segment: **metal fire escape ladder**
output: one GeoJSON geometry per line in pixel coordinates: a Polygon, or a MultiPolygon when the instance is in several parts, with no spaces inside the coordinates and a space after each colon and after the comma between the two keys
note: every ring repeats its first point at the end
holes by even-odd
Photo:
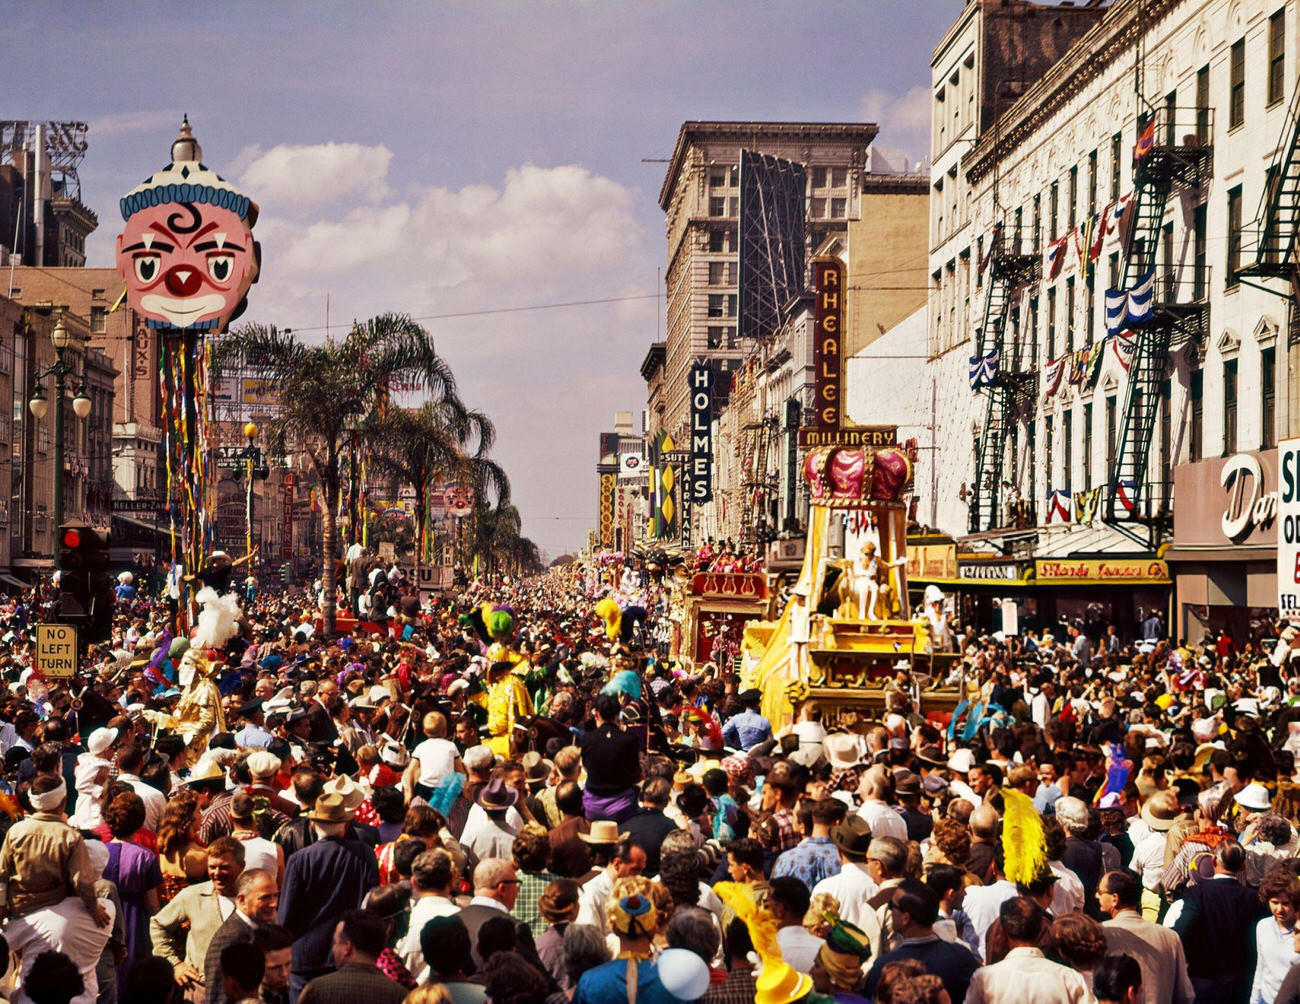
{"type": "Polygon", "coordinates": [[[1033,395],[1034,373],[1020,370],[1020,352],[1010,350],[1006,335],[1008,317],[1018,292],[1036,278],[1041,267],[1039,256],[1020,254],[1018,233],[1008,240],[999,237],[990,253],[987,296],[983,323],[978,332],[976,356],[983,357],[996,352],[999,366],[992,382],[980,388],[986,399],[986,416],[977,451],[977,467],[970,507],[970,531],[976,533],[996,529],[1003,524],[1002,502],[1008,437],[1015,419],[1017,406],[1033,395]]]}
{"type": "Polygon", "coordinates": [[[1237,272],[1239,277],[1272,278],[1290,278],[1295,282],[1295,258],[1300,227],[1300,86],[1296,86],[1292,97],[1277,148],[1277,160],[1269,173],[1254,223],[1248,232],[1254,237],[1254,246],[1243,247],[1243,259],[1248,263],[1237,272]]]}
{"type": "MultiPolygon", "coordinates": [[[[1155,512],[1147,474],[1150,449],[1160,408],[1160,386],[1166,374],[1170,349],[1189,340],[1201,341],[1205,331],[1205,277],[1190,268],[1181,279],[1171,265],[1155,282],[1151,319],[1134,327],[1136,340],[1124,393],[1119,438],[1104,511],[1105,521],[1145,548],[1157,545],[1164,516],[1155,512]]],[[[1194,123],[1197,110],[1165,107],[1155,113],[1154,142],[1136,170],[1131,222],[1126,243],[1122,288],[1129,291],[1156,269],[1160,234],[1170,193],[1175,183],[1198,189],[1208,177],[1212,147],[1205,117],[1198,124],[1202,127],[1183,135],[1180,142],[1175,142],[1180,114],[1194,123]]]]}

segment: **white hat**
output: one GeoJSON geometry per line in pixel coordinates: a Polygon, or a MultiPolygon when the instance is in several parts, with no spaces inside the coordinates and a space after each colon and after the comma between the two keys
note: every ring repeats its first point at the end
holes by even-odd
{"type": "Polygon", "coordinates": [[[98,757],[116,741],[119,735],[118,729],[101,727],[91,732],[88,737],[86,743],[88,752],[94,756],[98,757]]]}
{"type": "Polygon", "coordinates": [[[461,678],[457,678],[448,685],[446,692],[447,696],[451,696],[462,689],[468,689],[468,681],[461,678]]]}
{"type": "Polygon", "coordinates": [[[265,750],[260,750],[249,755],[247,765],[250,775],[255,779],[263,779],[272,777],[280,770],[281,764],[280,758],[265,750]]]}
{"type": "Polygon", "coordinates": [[[862,761],[865,751],[862,737],[853,733],[832,733],[825,737],[822,744],[827,761],[832,769],[844,769],[854,767],[862,761]]]}
{"type": "Polygon", "coordinates": [[[1265,811],[1271,808],[1271,800],[1267,788],[1260,783],[1252,782],[1234,795],[1234,801],[1246,809],[1253,811],[1265,811]]]}
{"type": "Polygon", "coordinates": [[[410,761],[410,753],[402,746],[392,742],[386,742],[380,749],[381,760],[390,767],[400,769],[406,767],[410,761]]]}
{"type": "Polygon", "coordinates": [[[374,685],[369,690],[367,694],[369,701],[377,706],[381,702],[392,698],[391,692],[385,687],[381,685],[374,685]]]}
{"type": "Polygon", "coordinates": [[[975,764],[975,758],[972,749],[962,747],[954,751],[949,758],[947,765],[949,770],[962,774],[969,772],[975,764]]]}

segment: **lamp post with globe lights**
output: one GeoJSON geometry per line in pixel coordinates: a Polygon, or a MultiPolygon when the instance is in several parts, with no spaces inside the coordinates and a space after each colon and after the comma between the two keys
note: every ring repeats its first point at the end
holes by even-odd
{"type": "MultiPolygon", "coordinates": [[[[75,375],[74,367],[66,361],[66,351],[72,341],[61,312],[51,332],[51,340],[56,354],[55,363],[37,374],[35,388],[28,403],[32,415],[39,421],[44,419],[50,407],[44,392],[44,380],[52,375],[54,379],[54,494],[53,510],[55,531],[63,524],[63,475],[65,444],[64,440],[65,430],[64,402],[66,395],[66,378],[70,373],[75,375]]],[[[75,390],[72,403],[73,411],[78,419],[84,420],[90,413],[92,403],[80,380],[75,390]]]]}

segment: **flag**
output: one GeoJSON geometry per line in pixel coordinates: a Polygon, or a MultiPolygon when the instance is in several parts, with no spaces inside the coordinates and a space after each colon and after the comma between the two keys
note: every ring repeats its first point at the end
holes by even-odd
{"type": "Polygon", "coordinates": [[[1108,338],[1111,343],[1115,356],[1125,373],[1129,371],[1137,340],[1134,332],[1128,329],[1117,332],[1108,338]]]}
{"type": "Polygon", "coordinates": [[[1138,116],[1137,129],[1137,140],[1135,144],[1133,156],[1133,166],[1135,170],[1140,166],[1142,161],[1149,155],[1154,145],[1155,129],[1155,117],[1153,113],[1147,112],[1138,116]]]}
{"type": "Polygon", "coordinates": [[[1048,362],[1044,379],[1044,404],[1047,404],[1058,389],[1065,371],[1067,361],[1070,359],[1069,355],[1063,355],[1057,359],[1048,362]]]}
{"type": "Polygon", "coordinates": [[[1091,264],[1095,257],[1092,253],[1093,241],[1093,236],[1098,226],[1099,215],[1094,214],[1085,221],[1078,244],[1078,250],[1080,261],[1080,270],[1083,280],[1091,288],[1094,271],[1091,264]]]}
{"type": "Polygon", "coordinates": [[[1111,243],[1117,243],[1122,247],[1126,246],[1128,233],[1134,215],[1128,211],[1131,205],[1132,192],[1121,198],[1111,209],[1111,216],[1107,228],[1107,236],[1111,243]]]}
{"type": "Polygon", "coordinates": [[[1100,256],[1105,238],[1113,227],[1112,212],[1115,203],[1108,203],[1104,210],[1090,222],[1092,240],[1089,246],[1089,262],[1095,262],[1100,256]]]}
{"type": "Polygon", "coordinates": [[[1069,523],[1071,519],[1071,498],[1069,493],[1060,489],[1054,489],[1049,492],[1046,523],[1050,524],[1054,522],[1069,523]]]}
{"type": "Polygon", "coordinates": [[[1070,235],[1068,234],[1050,243],[1045,253],[1044,270],[1048,280],[1053,280],[1058,277],[1064,264],[1070,235]]]}
{"type": "Polygon", "coordinates": [[[991,232],[987,248],[980,260],[978,266],[978,281],[982,282],[984,274],[990,262],[1001,239],[1002,224],[1000,220],[994,226],[991,232]]]}
{"type": "Polygon", "coordinates": [[[1106,290],[1104,308],[1106,329],[1109,336],[1119,331],[1124,325],[1128,299],[1125,290],[1121,289],[1110,289],[1106,290]]]}
{"type": "Polygon", "coordinates": [[[1094,387],[1098,379],[1104,355],[1106,340],[1104,338],[1093,343],[1089,350],[1089,356],[1086,366],[1086,373],[1085,382],[1088,387],[1094,387]]]}
{"type": "Polygon", "coordinates": [[[1153,266],[1127,293],[1127,315],[1130,322],[1134,324],[1141,324],[1150,320],[1154,313],[1154,283],[1155,269],[1153,266]]]}
{"type": "Polygon", "coordinates": [[[1070,384],[1076,386],[1082,384],[1086,376],[1088,359],[1090,352],[1088,348],[1075,351],[1069,355],[1070,363],[1070,374],[1068,380],[1070,384]]]}
{"type": "Polygon", "coordinates": [[[1124,479],[1116,484],[1115,496],[1117,500],[1125,511],[1131,514],[1136,513],[1135,485],[1133,479],[1124,479]]]}
{"type": "Polygon", "coordinates": [[[970,358],[969,380],[972,390],[982,385],[992,385],[997,374],[999,359],[997,349],[983,356],[974,356],[970,358]]]}

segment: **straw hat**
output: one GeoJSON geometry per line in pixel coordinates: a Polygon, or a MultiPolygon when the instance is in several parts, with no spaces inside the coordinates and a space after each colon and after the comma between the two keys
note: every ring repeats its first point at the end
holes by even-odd
{"type": "Polygon", "coordinates": [[[1152,831],[1167,832],[1182,813],[1176,793],[1172,789],[1155,792],[1144,804],[1141,811],[1141,818],[1152,831]]]}
{"type": "Polygon", "coordinates": [[[592,822],[588,833],[578,835],[583,842],[590,844],[607,845],[617,844],[619,839],[618,823],[608,820],[597,820],[592,822]]]}
{"type": "Polygon", "coordinates": [[[325,823],[341,823],[353,821],[354,813],[346,806],[343,796],[334,792],[329,792],[321,795],[317,800],[312,811],[305,816],[308,820],[325,823]]]}

